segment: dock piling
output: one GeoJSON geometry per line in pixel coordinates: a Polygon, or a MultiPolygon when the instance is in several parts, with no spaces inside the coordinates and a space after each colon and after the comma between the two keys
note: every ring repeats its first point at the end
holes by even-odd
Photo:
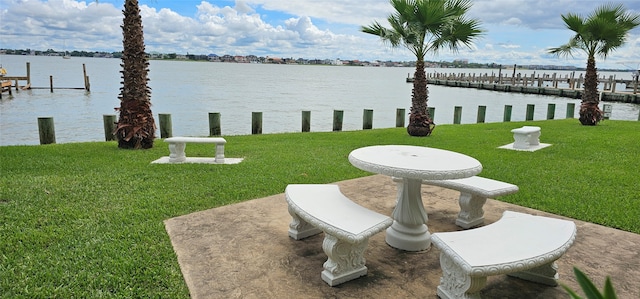
{"type": "Polygon", "coordinates": [[[486,109],[488,107],[480,105],[482,106],[478,106],[477,117],[477,123],[485,123],[486,109]]]}
{"type": "Polygon", "coordinates": [[[262,134],[262,112],[252,112],[252,134],[262,134]]]}
{"type": "Polygon", "coordinates": [[[535,105],[533,104],[527,104],[526,113],[526,121],[532,121],[534,118],[534,113],[535,105]]]}
{"type": "Polygon", "coordinates": [[[103,119],[104,131],[105,141],[110,141],[115,140],[115,135],[114,135],[116,120],[116,115],[103,115],[103,119]]]}
{"type": "Polygon", "coordinates": [[[547,120],[551,120],[554,119],[555,113],[555,107],[556,105],[552,103],[549,103],[547,109],[547,120]]]}
{"type": "Polygon", "coordinates": [[[455,124],[459,124],[461,123],[462,107],[460,106],[455,106],[454,109],[454,118],[453,123],[455,124]]]}
{"type": "Polygon", "coordinates": [[[344,112],[343,110],[334,110],[333,113],[333,126],[332,130],[335,132],[336,131],[342,131],[343,120],[344,112]]]}
{"type": "Polygon", "coordinates": [[[397,108],[396,111],[396,122],[395,127],[404,127],[405,123],[405,118],[406,110],[403,108],[397,108]]]}
{"type": "Polygon", "coordinates": [[[512,109],[512,105],[505,105],[504,108],[503,122],[509,122],[511,121],[512,109]]]}
{"type": "Polygon", "coordinates": [[[373,110],[371,109],[364,109],[363,114],[363,130],[372,129],[373,127],[373,110]]]}
{"type": "Polygon", "coordinates": [[[311,115],[311,111],[302,111],[302,125],[301,123],[302,128],[302,132],[310,132],[310,125],[311,119],[310,121],[311,115]]]}
{"type": "Polygon", "coordinates": [[[40,117],[38,119],[39,137],[41,145],[48,144],[52,144],[56,143],[54,123],[53,117],[40,117]]]}
{"type": "Polygon", "coordinates": [[[168,138],[173,136],[172,133],[172,125],[171,114],[159,114],[160,130],[161,138],[168,138]]]}
{"type": "Polygon", "coordinates": [[[221,134],[221,118],[220,113],[214,112],[213,113],[209,113],[209,136],[220,136],[221,134]]]}

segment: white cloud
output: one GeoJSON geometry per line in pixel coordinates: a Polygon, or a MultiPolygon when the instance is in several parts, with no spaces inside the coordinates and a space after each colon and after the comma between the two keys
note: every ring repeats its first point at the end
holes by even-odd
{"type": "Polygon", "coordinates": [[[501,44],[500,46],[501,48],[510,49],[516,49],[521,47],[520,45],[510,44],[501,44]]]}
{"type": "MultiPolygon", "coordinates": [[[[391,49],[376,37],[359,32],[360,25],[367,25],[376,20],[386,26],[386,18],[392,9],[387,0],[346,1],[342,0],[266,0],[204,1],[183,0],[179,1],[149,1],[140,7],[143,20],[146,48],[149,52],[248,55],[316,58],[376,60],[414,60],[407,49],[391,49]],[[183,6],[190,5],[197,10],[190,16],[181,15],[167,7],[177,3],[183,6]]],[[[548,63],[584,65],[582,61],[556,58],[547,54],[545,48],[566,43],[571,35],[561,22],[560,13],[573,12],[588,15],[601,1],[558,0],[554,1],[538,0],[475,0],[470,11],[470,16],[481,20],[488,33],[470,49],[464,48],[458,53],[443,51],[429,58],[436,60],[452,60],[462,57],[474,62],[518,63],[529,64],[536,61],[548,63]]],[[[61,50],[65,41],[67,50],[119,51],[121,47],[122,1],[108,0],[100,1],[48,0],[0,0],[0,40],[2,47],[25,49],[51,49],[61,50]]],[[[627,45],[612,54],[603,65],[619,66],[619,60],[640,62],[640,28],[633,30],[627,45]]],[[[630,10],[640,13],[640,0],[619,0],[630,10]]]]}

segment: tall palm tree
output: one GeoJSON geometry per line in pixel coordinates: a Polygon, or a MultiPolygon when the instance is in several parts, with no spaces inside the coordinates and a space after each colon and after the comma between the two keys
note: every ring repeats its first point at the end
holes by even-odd
{"type": "Polygon", "coordinates": [[[582,50],[588,55],[585,75],[584,90],[581,103],[579,121],[584,125],[596,125],[602,118],[602,112],[599,108],[598,79],[595,57],[597,55],[605,59],[611,52],[625,43],[628,32],[640,24],[640,15],[628,13],[622,5],[605,4],[600,6],[586,18],[576,14],[570,13],[561,16],[567,28],[575,32],[575,34],[568,43],[559,47],[548,49],[549,53],[564,57],[572,55],[575,50],[582,50]]]}
{"type": "Polygon", "coordinates": [[[122,27],[123,35],[122,75],[123,79],[119,97],[121,102],[120,107],[115,109],[119,111],[119,119],[114,133],[118,141],[118,148],[135,149],[143,149],[152,148],[155,137],[156,126],[151,109],[150,90],[147,84],[148,80],[149,63],[145,51],[142,22],[137,0],[125,0],[124,11],[123,9],[124,19],[122,27]]]}
{"type": "Polygon", "coordinates": [[[480,20],[467,19],[466,14],[471,6],[471,0],[389,0],[395,11],[386,18],[391,28],[382,27],[376,20],[372,25],[360,27],[362,32],[379,36],[383,42],[387,42],[393,47],[404,46],[416,56],[416,67],[414,77],[412,95],[412,102],[407,133],[412,136],[426,136],[430,135],[435,125],[427,110],[428,92],[424,60],[425,55],[430,52],[435,53],[444,48],[457,52],[461,44],[471,47],[472,41],[477,37],[481,35],[483,31],[480,27],[480,20]]]}

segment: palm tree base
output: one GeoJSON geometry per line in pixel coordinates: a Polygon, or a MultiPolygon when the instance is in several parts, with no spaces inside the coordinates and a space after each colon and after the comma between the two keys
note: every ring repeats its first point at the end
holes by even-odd
{"type": "Polygon", "coordinates": [[[410,136],[420,137],[424,137],[429,136],[432,132],[435,125],[431,125],[427,127],[424,126],[410,125],[407,127],[407,131],[410,136]]]}
{"type": "Polygon", "coordinates": [[[148,138],[140,140],[134,140],[133,138],[128,141],[122,140],[118,140],[118,148],[123,149],[149,149],[153,147],[153,139],[148,138]]]}
{"type": "Polygon", "coordinates": [[[598,103],[592,103],[586,102],[588,103],[582,103],[580,108],[579,115],[580,115],[579,120],[582,125],[587,125],[594,126],[598,124],[600,120],[604,117],[602,112],[598,106],[598,103]]]}

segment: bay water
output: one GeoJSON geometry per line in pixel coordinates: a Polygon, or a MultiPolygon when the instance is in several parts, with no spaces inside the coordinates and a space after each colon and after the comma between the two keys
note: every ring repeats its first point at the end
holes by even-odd
{"type": "MultiPolygon", "coordinates": [[[[247,64],[151,60],[149,73],[152,107],[157,122],[159,114],[171,114],[174,136],[207,136],[209,132],[208,114],[214,112],[220,113],[222,135],[250,135],[252,112],[262,112],[263,134],[301,131],[301,111],[311,111],[311,131],[332,131],[333,110],[344,110],[343,130],[362,130],[363,110],[373,109],[373,128],[395,127],[396,109],[401,108],[409,113],[412,84],[404,82],[408,75],[413,76],[414,69],[406,67],[365,67],[297,65],[247,64]]],[[[60,57],[0,55],[0,63],[8,72],[7,76],[26,76],[26,62],[30,64],[32,90],[13,91],[12,97],[5,93],[0,101],[0,145],[39,145],[37,118],[53,116],[57,143],[104,141],[103,115],[116,114],[114,108],[119,106],[118,97],[121,85],[121,59],[74,57],[68,60],[60,57]],[[91,91],[58,88],[84,88],[83,63],[89,76],[91,91]],[[49,91],[50,75],[53,79],[54,92],[49,91]]],[[[436,124],[452,124],[455,106],[463,106],[462,123],[476,123],[478,105],[486,106],[486,122],[502,122],[504,105],[513,105],[512,121],[524,121],[528,103],[535,105],[534,120],[546,119],[547,104],[556,104],[555,118],[565,118],[567,103],[575,103],[576,118],[580,100],[566,98],[429,85],[429,106],[436,108],[434,120],[436,124]]],[[[637,120],[640,109],[639,104],[607,103],[613,106],[611,119],[624,120],[637,120]]],[[[498,74],[498,69],[427,69],[428,72],[480,74],[498,74]]],[[[600,72],[600,76],[614,75],[618,78],[629,79],[631,72],[600,72]]],[[[535,71],[541,73],[564,75],[571,71],[535,71]]],[[[532,70],[518,70],[522,74],[532,74],[532,70]]]]}

